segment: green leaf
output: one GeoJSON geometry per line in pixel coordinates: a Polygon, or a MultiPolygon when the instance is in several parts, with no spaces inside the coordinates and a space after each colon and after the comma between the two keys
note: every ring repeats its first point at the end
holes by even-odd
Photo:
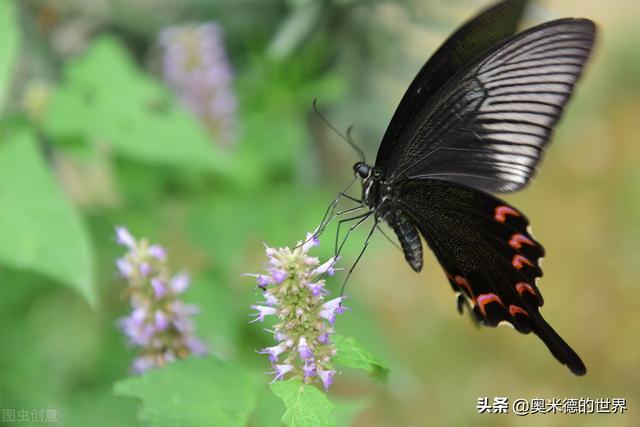
{"type": "Polygon", "coordinates": [[[384,382],[387,381],[389,372],[388,368],[384,367],[371,353],[366,350],[352,337],[346,337],[339,335],[335,335],[333,339],[337,352],[333,359],[334,363],[348,367],[367,370],[374,379],[384,382]]]}
{"type": "Polygon", "coordinates": [[[80,138],[86,141],[107,141],[119,155],[139,161],[191,169],[221,172],[228,169],[225,153],[216,148],[211,138],[197,120],[177,106],[164,86],[137,68],[127,51],[115,38],[105,36],[97,40],[83,57],[69,63],[65,69],[66,82],[54,94],[48,114],[44,121],[44,129],[54,141],[61,144],[80,138]]]}
{"type": "Polygon", "coordinates": [[[287,409],[281,420],[289,427],[327,427],[336,425],[333,406],[324,393],[314,386],[308,385],[297,379],[292,379],[285,381],[276,381],[271,386],[272,391],[283,401],[287,409]]]}
{"type": "Polygon", "coordinates": [[[254,382],[247,372],[236,365],[225,363],[213,357],[206,358],[192,358],[172,363],[161,369],[152,370],[139,377],[133,377],[117,382],[114,387],[114,393],[119,396],[142,399],[142,406],[139,416],[140,421],[147,422],[154,426],[176,427],[180,426],[191,427],[221,426],[230,427],[245,427],[256,402],[256,388],[254,382]]]}
{"type": "Polygon", "coordinates": [[[0,110],[4,103],[9,85],[18,56],[18,52],[20,33],[17,23],[14,2],[11,0],[0,0],[0,110]]]}
{"type": "Polygon", "coordinates": [[[17,268],[31,270],[52,278],[77,290],[93,305],[96,297],[93,285],[93,258],[89,238],[79,216],[65,198],[49,172],[37,148],[35,137],[28,130],[17,130],[4,135],[7,141],[0,145],[0,235],[2,239],[0,246],[0,261],[17,268]]]}

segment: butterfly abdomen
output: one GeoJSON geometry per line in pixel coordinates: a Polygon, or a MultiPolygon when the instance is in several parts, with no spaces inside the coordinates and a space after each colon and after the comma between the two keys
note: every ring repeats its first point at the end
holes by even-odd
{"type": "Polygon", "coordinates": [[[419,233],[415,226],[408,217],[399,210],[397,210],[392,213],[388,219],[389,224],[393,229],[398,237],[400,243],[406,259],[414,271],[419,272],[421,271],[423,264],[423,251],[419,233]]]}

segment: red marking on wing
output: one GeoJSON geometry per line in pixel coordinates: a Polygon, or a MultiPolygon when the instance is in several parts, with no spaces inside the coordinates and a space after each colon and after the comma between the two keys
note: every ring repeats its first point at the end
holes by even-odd
{"type": "Polygon", "coordinates": [[[484,316],[486,316],[485,305],[490,303],[493,302],[497,302],[504,306],[499,296],[496,295],[491,293],[487,293],[489,294],[482,294],[478,296],[476,300],[480,311],[481,311],[484,316]]]}
{"type": "Polygon", "coordinates": [[[506,220],[506,215],[520,216],[520,213],[514,209],[508,206],[498,206],[495,210],[494,218],[499,222],[504,223],[506,220]]]}
{"type": "Polygon", "coordinates": [[[509,245],[514,248],[516,249],[520,249],[523,243],[524,244],[535,246],[534,242],[524,235],[519,233],[517,233],[513,235],[509,241],[509,245]]]}
{"type": "Polygon", "coordinates": [[[463,277],[459,275],[454,277],[454,280],[458,286],[463,287],[465,287],[468,291],[469,297],[470,295],[473,300],[473,293],[472,289],[467,280],[463,277]]]}
{"type": "Polygon", "coordinates": [[[520,269],[526,264],[532,267],[533,267],[533,265],[530,260],[523,256],[518,254],[517,254],[513,257],[512,264],[515,268],[519,270],[520,269]]]}
{"type": "Polygon", "coordinates": [[[528,292],[537,297],[537,295],[533,287],[529,284],[525,282],[520,282],[515,285],[516,290],[519,294],[523,296],[524,292],[528,292]]]}
{"type": "Polygon", "coordinates": [[[522,314],[529,316],[529,314],[522,308],[516,305],[510,305],[509,308],[509,312],[514,318],[515,316],[515,315],[519,313],[522,314]]]}

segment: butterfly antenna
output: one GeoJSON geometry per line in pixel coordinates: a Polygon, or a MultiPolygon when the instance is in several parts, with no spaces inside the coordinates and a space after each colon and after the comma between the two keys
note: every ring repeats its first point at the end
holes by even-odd
{"type": "Polygon", "coordinates": [[[317,106],[317,99],[313,99],[313,107],[314,111],[319,118],[332,130],[349,144],[358,154],[362,162],[366,163],[364,152],[354,143],[349,134],[353,126],[350,126],[347,132],[348,137],[340,132],[333,126],[330,123],[320,112],[317,106]]]}

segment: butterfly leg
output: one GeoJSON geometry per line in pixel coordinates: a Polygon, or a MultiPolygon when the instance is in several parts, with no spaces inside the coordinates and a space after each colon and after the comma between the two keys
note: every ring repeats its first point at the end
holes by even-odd
{"type": "MultiPolygon", "coordinates": [[[[356,181],[358,177],[354,177],[344,190],[339,193],[334,200],[330,203],[325,212],[319,226],[318,226],[313,234],[307,241],[312,239],[318,237],[330,222],[338,216],[352,211],[347,210],[341,213],[336,213],[335,210],[341,198],[343,197],[347,199],[358,203],[362,206],[362,201],[347,194],[346,193],[356,181]]],[[[306,241],[301,244],[307,243],[306,241]]]]}
{"type": "Polygon", "coordinates": [[[322,233],[331,222],[332,221],[339,216],[340,216],[358,211],[364,208],[363,204],[355,207],[347,209],[346,210],[332,213],[331,217],[327,220],[323,227],[317,232],[318,235],[322,233]]]}
{"type": "Polygon", "coordinates": [[[337,257],[342,251],[343,247],[352,231],[364,222],[372,214],[371,210],[362,214],[349,218],[344,219],[339,221],[337,227],[336,231],[336,235],[334,247],[334,256],[337,257]],[[359,220],[349,228],[344,238],[338,246],[338,243],[340,240],[340,230],[343,223],[349,222],[355,220],[359,220]]]}
{"type": "MultiPolygon", "coordinates": [[[[366,249],[370,242],[372,236],[374,232],[377,228],[379,221],[377,218],[375,218],[373,227],[371,229],[368,234],[362,249],[359,254],[352,266],[350,268],[345,279],[341,288],[340,296],[342,296],[347,282],[355,268],[358,263],[362,257],[366,249]]],[[[365,219],[369,217],[367,216],[365,219]]]]}

